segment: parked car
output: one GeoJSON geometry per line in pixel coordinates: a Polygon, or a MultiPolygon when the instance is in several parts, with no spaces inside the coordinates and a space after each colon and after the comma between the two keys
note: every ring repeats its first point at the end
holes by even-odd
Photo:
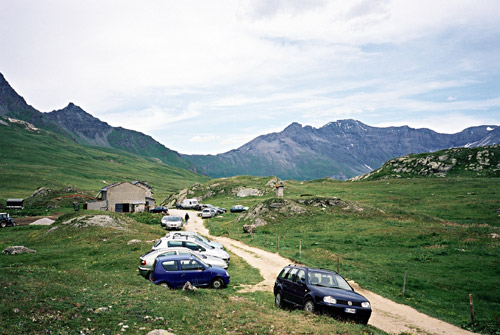
{"type": "Polygon", "coordinates": [[[161,226],[167,229],[168,230],[172,229],[176,229],[181,230],[183,227],[183,218],[179,216],[164,216],[161,220],[161,226]]]}
{"type": "Polygon", "coordinates": [[[156,207],[150,210],[151,213],[160,213],[167,214],[168,212],[168,208],[164,206],[159,206],[157,207],[156,207]]]}
{"type": "Polygon", "coordinates": [[[226,208],[216,207],[215,206],[216,214],[222,214],[227,212],[226,208]]]}
{"type": "Polygon", "coordinates": [[[204,218],[212,218],[214,213],[212,209],[210,208],[204,208],[201,213],[201,217],[204,218]]]}
{"type": "Polygon", "coordinates": [[[199,252],[205,255],[210,256],[219,257],[229,264],[230,258],[229,254],[225,251],[219,248],[217,248],[191,238],[187,240],[183,239],[172,239],[162,238],[153,246],[153,250],[169,248],[173,248],[184,247],[194,251],[199,252]]]}
{"type": "Polygon", "coordinates": [[[181,288],[188,280],[193,286],[202,287],[211,287],[217,289],[223,288],[229,284],[230,280],[230,276],[228,272],[222,268],[216,266],[212,266],[203,262],[199,259],[195,257],[187,255],[172,255],[168,256],[162,256],[155,259],[153,274],[150,279],[153,283],[167,286],[170,288],[181,288]]]}
{"type": "Polygon", "coordinates": [[[242,212],[248,210],[248,207],[245,207],[241,205],[237,205],[233,206],[230,210],[230,212],[234,213],[237,212],[242,212]]]}
{"type": "Polygon", "coordinates": [[[0,213],[0,227],[3,228],[7,226],[14,226],[16,225],[13,219],[11,218],[10,217],[8,213],[0,213]]]}
{"type": "Polygon", "coordinates": [[[322,311],[343,319],[353,320],[365,324],[367,324],[372,312],[369,301],[363,296],[357,293],[353,289],[342,276],[335,272],[322,269],[309,268],[302,266],[290,265],[283,268],[276,279],[274,287],[275,303],[276,307],[281,308],[287,303],[304,308],[308,312],[322,311]]]}
{"type": "Polygon", "coordinates": [[[187,231],[181,231],[180,232],[166,233],[165,238],[169,239],[167,238],[173,239],[178,236],[180,237],[184,236],[185,237],[191,237],[195,239],[203,242],[216,248],[224,249],[223,245],[215,241],[212,241],[200,235],[195,232],[187,231]]]}
{"type": "Polygon", "coordinates": [[[176,255],[191,255],[200,259],[205,263],[214,266],[218,266],[226,269],[228,268],[228,264],[220,258],[211,256],[207,256],[197,252],[195,252],[187,248],[169,248],[165,249],[152,250],[141,256],[140,257],[140,263],[138,267],[140,274],[144,277],[148,278],[152,275],[154,262],[156,258],[161,256],[176,255]]]}

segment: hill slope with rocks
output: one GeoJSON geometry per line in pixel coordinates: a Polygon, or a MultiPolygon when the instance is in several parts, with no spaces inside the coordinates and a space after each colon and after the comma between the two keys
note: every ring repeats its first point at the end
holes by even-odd
{"type": "Polygon", "coordinates": [[[408,155],[390,160],[378,169],[367,174],[352,178],[353,181],[382,179],[391,178],[436,177],[458,176],[479,177],[500,177],[500,145],[471,148],[455,148],[436,152],[428,154],[408,155]]]}

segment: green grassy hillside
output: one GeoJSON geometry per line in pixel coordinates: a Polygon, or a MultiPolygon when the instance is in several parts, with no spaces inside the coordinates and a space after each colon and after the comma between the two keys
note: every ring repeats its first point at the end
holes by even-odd
{"type": "Polygon", "coordinates": [[[280,254],[308,265],[335,269],[340,259],[340,272],[350,279],[393,300],[413,306],[423,312],[460,326],[470,327],[468,294],[472,293],[475,303],[477,322],[472,329],[493,333],[500,330],[500,291],[497,284],[500,273],[500,178],[435,178],[393,179],[357,182],[343,182],[326,179],[307,182],[286,181],[284,199],[276,199],[269,178],[237,177],[213,180],[193,188],[194,196],[205,197],[203,202],[228,208],[237,203],[251,207],[247,215],[229,213],[209,221],[211,233],[229,236],[249,244],[272,251],[277,251],[277,238],[280,237],[280,254]],[[261,189],[263,195],[239,198],[234,193],[242,187],[261,189]],[[265,221],[267,225],[257,227],[253,235],[243,233],[242,225],[259,224],[265,221]],[[403,278],[406,271],[407,275],[406,293],[402,295],[403,278]],[[300,243],[303,251],[299,255],[300,243]]]}
{"type": "Polygon", "coordinates": [[[159,200],[175,190],[191,185],[196,182],[209,180],[208,178],[186,170],[164,164],[152,158],[148,159],[119,150],[82,146],[56,134],[42,130],[28,130],[25,125],[11,123],[3,118],[0,127],[0,199],[19,197],[23,198],[29,196],[38,187],[62,188],[71,186],[94,195],[104,186],[115,182],[136,180],[147,181],[155,193],[155,197],[159,200]]]}

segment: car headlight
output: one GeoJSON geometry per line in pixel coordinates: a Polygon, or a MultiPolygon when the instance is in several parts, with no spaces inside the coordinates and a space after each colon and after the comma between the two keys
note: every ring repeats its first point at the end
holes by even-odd
{"type": "Polygon", "coordinates": [[[370,308],[370,303],[368,302],[362,302],[361,305],[361,307],[366,308],[370,308]]]}
{"type": "Polygon", "coordinates": [[[338,301],[334,298],[330,296],[325,296],[323,299],[324,302],[327,303],[332,304],[336,304],[337,302],[338,301]]]}

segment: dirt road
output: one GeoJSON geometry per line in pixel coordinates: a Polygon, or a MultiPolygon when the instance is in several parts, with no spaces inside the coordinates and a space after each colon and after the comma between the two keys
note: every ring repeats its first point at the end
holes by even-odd
{"type": "MultiPolygon", "coordinates": [[[[354,283],[351,283],[355,290],[366,297],[371,302],[373,313],[368,323],[391,334],[398,334],[406,332],[418,335],[470,335],[475,334],[437,319],[425,315],[408,306],[399,304],[374,293],[363,289],[354,283]]],[[[244,288],[243,291],[254,291],[259,290],[272,292],[275,279],[277,275],[284,266],[293,263],[292,261],[282,257],[278,254],[269,252],[250,246],[238,241],[224,237],[219,237],[211,236],[208,230],[204,227],[202,218],[197,217],[197,212],[189,212],[190,217],[189,222],[185,229],[190,231],[194,231],[206,236],[223,244],[229,251],[242,258],[248,263],[259,270],[264,280],[256,285],[244,288]]],[[[177,210],[171,210],[171,214],[184,216],[185,211],[177,210]]]]}

